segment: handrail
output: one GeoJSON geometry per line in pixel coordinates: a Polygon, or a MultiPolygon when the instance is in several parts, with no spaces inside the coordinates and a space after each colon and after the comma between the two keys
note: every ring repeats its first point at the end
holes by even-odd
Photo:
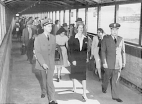
{"type": "MultiPolygon", "coordinates": [[[[142,48],[142,45],[137,44],[126,41],[124,41],[125,43],[129,45],[136,46],[139,48],[142,48]]],[[[87,31],[88,34],[93,36],[96,35],[96,34],[88,32],[87,31]]]]}
{"type": "Polygon", "coordinates": [[[2,74],[3,72],[3,68],[5,60],[7,49],[7,48],[9,44],[8,45],[10,37],[10,33],[13,27],[12,25],[13,23],[13,19],[11,23],[11,24],[7,33],[5,36],[3,41],[0,47],[0,57],[1,55],[0,62],[0,83],[1,81],[2,74]]]}

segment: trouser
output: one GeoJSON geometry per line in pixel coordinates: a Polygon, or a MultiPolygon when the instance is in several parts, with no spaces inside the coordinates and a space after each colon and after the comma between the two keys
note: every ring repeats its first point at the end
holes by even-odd
{"type": "Polygon", "coordinates": [[[53,76],[54,70],[52,70],[48,69],[47,74],[46,71],[42,70],[40,70],[40,71],[42,78],[43,87],[41,88],[43,88],[42,93],[46,94],[47,92],[47,96],[49,101],[54,100],[55,100],[54,96],[55,92],[55,90],[53,82],[53,76]]]}
{"type": "Polygon", "coordinates": [[[118,90],[117,86],[118,88],[119,79],[121,70],[117,69],[105,69],[104,78],[103,77],[102,88],[103,86],[104,90],[107,90],[108,84],[110,79],[111,86],[111,90],[112,98],[119,98],[118,90]]]}
{"type": "Polygon", "coordinates": [[[43,90],[43,81],[42,76],[40,70],[35,69],[35,66],[36,60],[33,60],[32,68],[32,72],[36,75],[35,76],[39,82],[41,90],[41,93],[45,92],[43,90]]]}

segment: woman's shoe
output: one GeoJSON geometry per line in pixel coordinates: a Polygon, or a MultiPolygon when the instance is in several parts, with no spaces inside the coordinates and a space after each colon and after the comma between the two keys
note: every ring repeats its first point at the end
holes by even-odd
{"type": "Polygon", "coordinates": [[[87,97],[82,95],[83,100],[86,102],[88,99],[87,97]]]}

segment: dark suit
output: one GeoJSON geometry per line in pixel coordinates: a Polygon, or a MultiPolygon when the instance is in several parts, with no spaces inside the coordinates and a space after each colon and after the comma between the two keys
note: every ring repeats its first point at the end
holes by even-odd
{"type": "Polygon", "coordinates": [[[69,41],[70,55],[69,59],[72,64],[72,61],[76,61],[76,66],[72,65],[71,66],[71,73],[70,77],[73,79],[84,80],[86,80],[86,66],[87,54],[88,42],[88,38],[86,37],[84,37],[83,41],[82,50],[80,50],[80,43],[78,38],[75,38],[75,36],[71,36],[70,40],[69,41]]]}
{"type": "Polygon", "coordinates": [[[36,62],[35,69],[40,70],[41,75],[43,80],[42,93],[45,93],[43,94],[47,93],[48,99],[49,101],[54,100],[54,95],[55,91],[53,83],[53,75],[55,67],[55,60],[54,62],[55,54],[56,42],[55,37],[54,35],[50,35],[50,39],[48,40],[44,33],[43,33],[39,35],[35,38],[34,46],[36,58],[37,58],[36,62]],[[43,64],[47,64],[49,68],[47,71],[47,74],[46,72],[43,68],[42,66],[43,64]]]}
{"type": "Polygon", "coordinates": [[[111,79],[111,83],[112,89],[111,87],[112,94],[112,98],[119,98],[117,89],[118,81],[120,74],[122,66],[123,67],[125,67],[126,60],[125,57],[125,47],[123,38],[119,36],[117,36],[117,43],[115,43],[112,36],[111,35],[107,35],[106,37],[105,35],[102,41],[101,47],[102,61],[103,64],[107,64],[108,68],[106,69],[105,70],[104,78],[102,86],[106,91],[107,89],[107,87],[110,79],[111,79]]]}

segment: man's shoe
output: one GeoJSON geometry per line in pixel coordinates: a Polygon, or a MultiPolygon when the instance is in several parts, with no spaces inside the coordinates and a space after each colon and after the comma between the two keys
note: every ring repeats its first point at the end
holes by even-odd
{"type": "Polygon", "coordinates": [[[41,94],[41,98],[44,98],[45,96],[45,94],[41,94]]]}
{"type": "Polygon", "coordinates": [[[59,104],[54,101],[52,101],[48,103],[51,104],[59,104]]]}
{"type": "Polygon", "coordinates": [[[117,101],[118,102],[123,102],[121,99],[117,98],[112,98],[112,99],[117,101]]]}
{"type": "Polygon", "coordinates": [[[102,86],[102,92],[105,93],[106,93],[106,91],[102,86]]]}

